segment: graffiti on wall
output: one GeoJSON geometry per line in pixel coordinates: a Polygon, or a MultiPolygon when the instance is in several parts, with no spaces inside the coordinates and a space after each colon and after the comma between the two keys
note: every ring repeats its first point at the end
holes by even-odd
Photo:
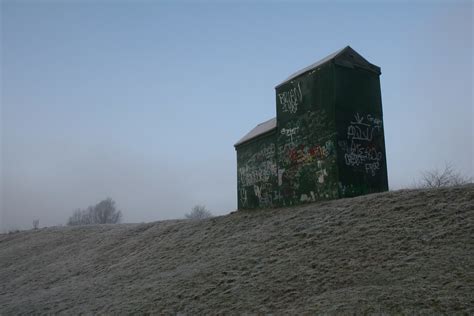
{"type": "Polygon", "coordinates": [[[379,80],[379,74],[369,73],[364,69],[340,67],[331,62],[324,66],[303,73],[281,84],[276,87],[276,105],[277,109],[276,128],[261,134],[245,144],[236,146],[238,163],[237,167],[239,208],[252,209],[281,206],[290,206],[313,201],[365,194],[388,189],[379,80]]]}
{"type": "Polygon", "coordinates": [[[374,137],[382,130],[382,123],[381,119],[376,118],[369,114],[365,116],[356,113],[353,120],[349,123],[347,130],[347,140],[343,140],[339,141],[339,145],[344,154],[344,160],[346,165],[351,167],[360,168],[368,174],[374,177],[380,169],[383,155],[374,141],[374,137]]]}
{"type": "Polygon", "coordinates": [[[285,135],[290,138],[290,142],[293,143],[293,136],[297,134],[299,128],[297,125],[296,127],[290,128],[282,128],[280,132],[283,135],[285,135]]]}
{"type": "Polygon", "coordinates": [[[325,144],[321,145],[308,146],[301,144],[295,147],[291,148],[288,152],[288,157],[292,164],[296,164],[311,163],[311,162],[324,160],[326,158],[333,152],[334,145],[332,140],[328,140],[325,144]]]}
{"type": "Polygon", "coordinates": [[[246,153],[240,159],[241,162],[238,169],[239,197],[240,205],[244,208],[252,204],[251,199],[255,199],[259,207],[271,207],[276,199],[278,199],[278,192],[275,192],[273,183],[276,182],[277,172],[277,165],[275,159],[275,144],[273,143],[258,146],[259,150],[246,153]]]}
{"type": "Polygon", "coordinates": [[[238,171],[239,178],[241,185],[246,186],[251,186],[257,183],[262,182],[268,182],[272,176],[276,176],[277,172],[277,167],[275,162],[270,161],[266,161],[255,165],[248,163],[246,165],[239,168],[238,171]]]}
{"type": "Polygon", "coordinates": [[[298,105],[302,103],[303,99],[303,95],[301,90],[300,83],[298,83],[297,86],[290,89],[281,93],[278,93],[278,96],[282,109],[283,112],[288,112],[293,114],[297,112],[298,108],[298,105]]]}
{"type": "Polygon", "coordinates": [[[334,177],[334,169],[336,157],[335,151],[334,128],[331,124],[324,110],[316,110],[310,111],[298,117],[286,122],[280,129],[278,137],[278,187],[280,190],[280,198],[283,205],[291,205],[303,202],[309,202],[318,200],[323,198],[336,197],[338,188],[333,185],[332,181],[327,181],[329,177],[334,177]]]}
{"type": "Polygon", "coordinates": [[[273,189],[273,184],[268,182],[264,183],[262,183],[258,185],[254,185],[253,190],[254,188],[254,193],[258,200],[259,206],[264,208],[268,207],[272,207],[274,204],[274,200],[276,200],[277,196],[277,191],[276,193],[273,189]]]}
{"type": "Polygon", "coordinates": [[[247,207],[248,205],[248,198],[247,191],[244,187],[240,187],[238,191],[239,191],[239,200],[242,207],[247,207]]]}

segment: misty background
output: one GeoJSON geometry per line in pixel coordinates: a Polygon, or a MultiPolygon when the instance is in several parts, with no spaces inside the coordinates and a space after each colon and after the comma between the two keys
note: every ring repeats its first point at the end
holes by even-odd
{"type": "Polygon", "coordinates": [[[142,222],[183,217],[195,204],[205,204],[216,216],[236,210],[236,157],[233,144],[257,124],[275,116],[275,86],[292,73],[347,45],[382,69],[381,84],[390,190],[412,186],[424,169],[442,168],[447,161],[466,176],[473,176],[473,12],[472,1],[364,2],[355,4],[350,2],[272,2],[266,1],[221,3],[210,1],[191,2],[107,1],[6,1],[1,2],[0,231],[30,228],[34,219],[40,219],[40,227],[65,224],[74,209],[88,207],[107,197],[113,198],[124,214],[124,222],[142,222]]]}

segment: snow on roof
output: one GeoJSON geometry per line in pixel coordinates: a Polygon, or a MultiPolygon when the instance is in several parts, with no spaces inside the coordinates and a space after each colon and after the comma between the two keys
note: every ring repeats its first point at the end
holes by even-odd
{"type": "Polygon", "coordinates": [[[278,87],[287,82],[297,77],[302,74],[320,66],[325,63],[331,60],[341,53],[342,52],[347,49],[351,47],[347,46],[333,53],[314,63],[296,72],[291,75],[281,83],[276,86],[277,87],[278,87]]]}
{"type": "MultiPolygon", "coordinates": [[[[364,58],[349,46],[347,46],[341,49],[340,49],[318,61],[296,72],[289,76],[286,80],[279,84],[274,88],[276,88],[295,78],[320,66],[334,59],[336,59],[346,53],[350,54],[350,57],[354,58],[354,54],[356,58],[355,65],[362,65],[369,69],[369,70],[374,71],[380,74],[380,68],[370,63],[364,58]]],[[[235,147],[252,139],[258,136],[268,132],[276,128],[276,117],[269,120],[259,124],[248,133],[242,138],[234,145],[235,147]]]]}
{"type": "Polygon", "coordinates": [[[233,146],[237,146],[252,139],[256,137],[272,130],[276,128],[276,117],[266,121],[259,124],[248,133],[233,146]]]}

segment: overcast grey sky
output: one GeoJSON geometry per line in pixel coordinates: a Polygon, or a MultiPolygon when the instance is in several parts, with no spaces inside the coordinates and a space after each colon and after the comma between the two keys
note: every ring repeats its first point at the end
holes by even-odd
{"type": "Polygon", "coordinates": [[[344,2],[273,2],[267,1],[218,3],[213,1],[192,2],[126,1],[1,1],[1,162],[0,229],[29,228],[34,219],[40,219],[40,226],[63,225],[74,209],[87,207],[107,197],[115,199],[127,222],[142,222],[181,217],[195,204],[205,204],[214,214],[224,214],[236,209],[236,162],[233,144],[258,123],[275,116],[274,87],[292,73],[349,44],[372,63],[382,67],[381,85],[390,188],[395,189],[412,185],[422,170],[442,167],[448,161],[466,175],[473,175],[473,6],[471,1],[449,1],[344,2]]]}

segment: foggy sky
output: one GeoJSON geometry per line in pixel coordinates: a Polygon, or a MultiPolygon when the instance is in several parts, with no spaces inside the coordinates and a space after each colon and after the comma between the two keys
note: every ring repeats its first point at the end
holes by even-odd
{"type": "Polygon", "coordinates": [[[33,219],[40,219],[40,227],[64,224],[74,209],[88,207],[107,197],[113,198],[124,214],[124,222],[142,222],[183,217],[194,204],[204,204],[215,214],[225,214],[236,209],[236,162],[233,144],[257,124],[276,115],[274,87],[292,73],[341,48],[349,45],[382,70],[381,84],[390,189],[412,186],[422,170],[440,168],[448,161],[466,175],[473,176],[473,115],[472,76],[473,2],[406,2],[383,4],[368,2],[364,5],[317,3],[270,3],[220,4],[216,2],[182,3],[123,2],[89,1],[63,2],[1,1],[1,29],[0,194],[0,230],[31,228],[33,219]]]}

